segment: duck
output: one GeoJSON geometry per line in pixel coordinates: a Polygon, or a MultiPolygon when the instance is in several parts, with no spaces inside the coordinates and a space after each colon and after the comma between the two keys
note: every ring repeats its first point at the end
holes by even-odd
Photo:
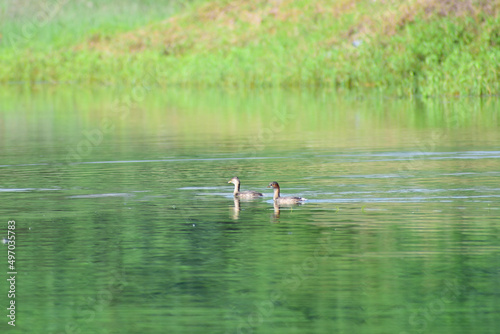
{"type": "Polygon", "coordinates": [[[300,197],[280,197],[280,188],[279,184],[275,181],[270,183],[267,187],[268,188],[274,188],[274,195],[273,197],[275,204],[299,204],[307,199],[300,197]]]}
{"type": "Polygon", "coordinates": [[[246,199],[248,199],[262,197],[263,195],[262,193],[254,191],[245,191],[241,192],[240,189],[240,185],[241,183],[238,177],[233,177],[232,179],[228,181],[228,183],[232,183],[235,185],[233,194],[235,198],[246,199]]]}

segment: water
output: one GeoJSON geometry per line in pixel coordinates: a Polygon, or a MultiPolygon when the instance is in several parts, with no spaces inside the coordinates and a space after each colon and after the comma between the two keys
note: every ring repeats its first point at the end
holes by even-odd
{"type": "MultiPolygon", "coordinates": [[[[330,92],[264,91],[242,92],[149,90],[140,98],[127,90],[104,89],[92,91],[59,88],[2,92],[0,190],[2,198],[2,237],[7,237],[7,220],[16,220],[16,330],[21,333],[399,333],[494,333],[500,325],[499,254],[500,153],[499,106],[498,99],[403,100],[385,96],[339,96],[330,92]],[[279,181],[283,195],[303,196],[309,200],[302,206],[274,208],[268,182],[279,181]],[[229,178],[239,175],[244,190],[258,190],[266,195],[261,200],[234,202],[229,178]]],[[[0,285],[4,308],[9,302],[5,279],[0,285]]],[[[7,273],[6,250],[0,271],[7,273]]],[[[5,316],[0,329],[10,329],[5,316]]]]}

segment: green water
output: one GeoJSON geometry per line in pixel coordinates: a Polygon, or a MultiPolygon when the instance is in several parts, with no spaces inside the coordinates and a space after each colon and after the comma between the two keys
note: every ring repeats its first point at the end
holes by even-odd
{"type": "MultiPolygon", "coordinates": [[[[458,99],[403,100],[385,96],[343,95],[330,92],[272,91],[196,91],[113,89],[86,90],[41,87],[32,92],[10,88],[0,92],[0,182],[2,237],[7,237],[7,221],[16,220],[16,328],[7,324],[8,286],[4,278],[0,284],[2,307],[1,331],[11,330],[21,333],[461,333],[495,333],[500,326],[500,218],[500,100],[493,98],[480,100],[458,99]],[[303,196],[309,200],[302,206],[274,208],[268,182],[279,181],[283,195],[303,196]],[[237,175],[242,181],[242,189],[264,192],[264,199],[234,202],[228,180],[237,175]]],[[[0,268],[7,278],[7,245],[0,268]]]]}

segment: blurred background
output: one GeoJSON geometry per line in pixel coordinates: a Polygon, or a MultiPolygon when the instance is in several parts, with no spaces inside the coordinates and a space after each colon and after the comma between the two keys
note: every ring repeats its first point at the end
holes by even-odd
{"type": "Polygon", "coordinates": [[[500,115],[499,86],[499,1],[374,1],[370,0],[308,1],[0,1],[0,237],[4,240],[0,271],[7,274],[7,221],[15,220],[16,299],[6,296],[11,285],[0,279],[1,305],[5,306],[0,331],[23,333],[451,333],[494,333],[500,327],[499,306],[500,115]],[[272,180],[280,183],[282,195],[308,198],[303,205],[277,207],[267,186],[272,180]],[[264,197],[248,201],[235,199],[229,180],[236,175],[241,179],[241,189],[262,192],[264,197]],[[16,300],[16,327],[7,324],[7,305],[16,300]]]}

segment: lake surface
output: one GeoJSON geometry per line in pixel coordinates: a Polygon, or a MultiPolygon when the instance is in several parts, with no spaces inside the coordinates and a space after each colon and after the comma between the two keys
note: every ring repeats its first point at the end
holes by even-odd
{"type": "MultiPolygon", "coordinates": [[[[388,96],[339,94],[328,91],[198,91],[132,87],[119,89],[38,88],[31,90],[10,87],[0,92],[0,190],[3,226],[0,236],[7,237],[7,220],[16,220],[16,333],[484,333],[496,333],[500,327],[500,101],[496,98],[400,99],[388,96]],[[271,190],[265,187],[272,181],[280,182],[282,194],[308,198],[302,206],[274,208],[271,190]],[[242,189],[261,191],[265,198],[235,203],[228,180],[235,175],[242,179],[242,189]]],[[[2,279],[2,332],[11,328],[6,319],[8,284],[2,279]]],[[[8,272],[6,244],[0,271],[8,272]]]]}

